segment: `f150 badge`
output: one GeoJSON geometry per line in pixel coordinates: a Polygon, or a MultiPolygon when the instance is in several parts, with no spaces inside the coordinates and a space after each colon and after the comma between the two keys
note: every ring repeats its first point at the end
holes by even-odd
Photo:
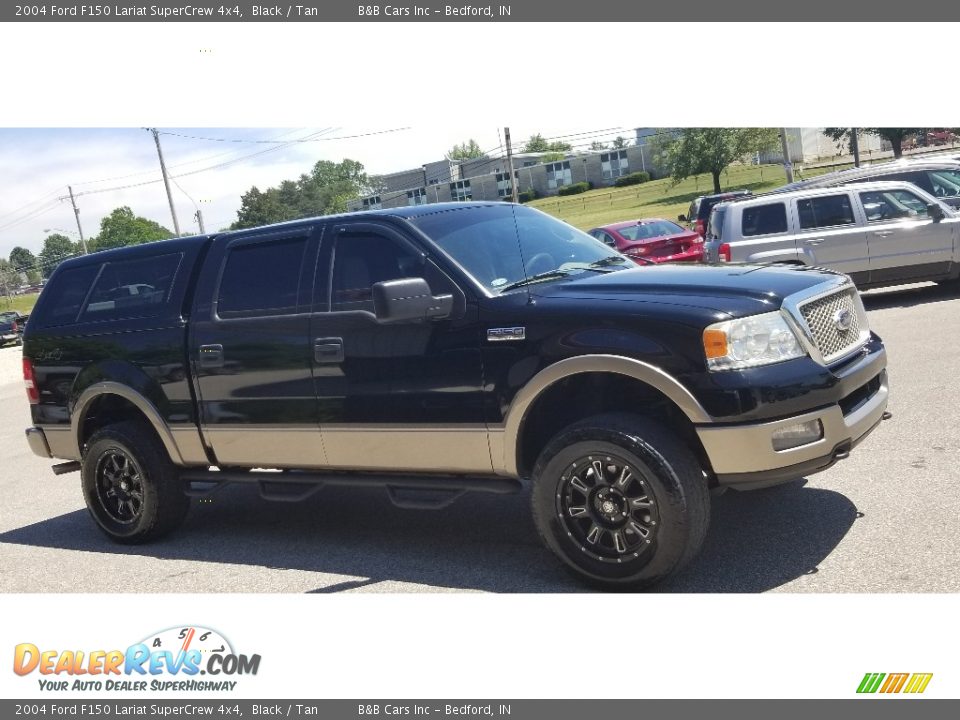
{"type": "Polygon", "coordinates": [[[525,327],[509,327],[507,328],[496,328],[488,329],[487,339],[491,342],[514,341],[521,341],[525,339],[525,327]]]}

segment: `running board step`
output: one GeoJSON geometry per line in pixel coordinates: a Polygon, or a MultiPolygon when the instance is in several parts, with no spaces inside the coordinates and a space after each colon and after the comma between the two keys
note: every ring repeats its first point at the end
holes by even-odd
{"type": "Polygon", "coordinates": [[[497,494],[511,494],[521,491],[524,485],[518,480],[500,477],[484,478],[381,475],[361,473],[332,474],[295,471],[272,472],[266,471],[239,471],[189,470],[180,475],[186,484],[185,494],[192,497],[205,497],[231,484],[256,484],[262,498],[269,501],[296,502],[305,500],[326,486],[379,487],[386,488],[391,503],[398,507],[412,509],[439,509],[447,507],[467,492],[481,492],[497,494]]]}

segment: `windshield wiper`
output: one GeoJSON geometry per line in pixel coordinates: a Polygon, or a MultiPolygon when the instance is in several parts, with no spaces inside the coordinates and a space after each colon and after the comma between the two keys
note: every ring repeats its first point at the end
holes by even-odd
{"type": "Polygon", "coordinates": [[[600,259],[590,263],[588,267],[593,268],[599,268],[614,264],[621,264],[627,262],[627,259],[618,255],[612,255],[600,259]]]}
{"type": "Polygon", "coordinates": [[[530,277],[507,284],[499,289],[501,293],[513,289],[540,282],[567,276],[571,270],[560,269],[556,269],[550,271],[539,273],[530,277]]]}

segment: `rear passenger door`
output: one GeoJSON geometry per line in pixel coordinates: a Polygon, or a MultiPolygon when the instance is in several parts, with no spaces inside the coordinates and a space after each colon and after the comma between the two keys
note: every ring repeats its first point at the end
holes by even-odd
{"type": "Polygon", "coordinates": [[[885,189],[876,191],[859,191],[858,196],[866,221],[871,283],[904,282],[942,276],[949,271],[953,255],[953,234],[950,223],[934,222],[928,215],[927,200],[907,189],[885,189]]]}
{"type": "Polygon", "coordinates": [[[311,294],[319,240],[313,226],[304,226],[294,229],[228,236],[213,243],[198,285],[188,347],[201,411],[202,434],[220,464],[230,466],[295,467],[322,466],[325,461],[317,420],[317,408],[313,385],[311,348],[309,342],[311,294]]]}
{"type": "Polygon", "coordinates": [[[867,239],[863,221],[856,218],[854,204],[849,192],[840,191],[835,194],[799,198],[794,201],[798,232],[798,249],[805,259],[806,264],[833,269],[850,275],[855,282],[867,283],[869,274],[869,263],[867,239]]]}
{"type": "Polygon", "coordinates": [[[482,405],[482,373],[476,303],[468,303],[466,294],[425,252],[412,238],[391,224],[366,221],[350,221],[334,226],[324,235],[311,330],[314,374],[320,419],[328,461],[334,467],[381,471],[492,472],[482,405]],[[377,282],[419,277],[426,280],[433,295],[453,295],[453,310],[447,318],[390,322],[377,320],[371,288],[377,282]]]}

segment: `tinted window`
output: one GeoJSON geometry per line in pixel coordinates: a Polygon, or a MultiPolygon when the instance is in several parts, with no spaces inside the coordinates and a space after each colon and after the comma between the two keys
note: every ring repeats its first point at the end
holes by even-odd
{"type": "Polygon", "coordinates": [[[301,270],[308,238],[303,237],[248,245],[241,245],[230,250],[219,288],[217,312],[221,316],[231,313],[253,313],[274,314],[297,311],[301,270]]]}
{"type": "Polygon", "coordinates": [[[421,256],[399,242],[377,234],[354,234],[339,238],[335,250],[333,268],[331,311],[365,310],[373,313],[372,286],[377,282],[422,276],[423,264],[421,256]]]}
{"type": "Polygon", "coordinates": [[[928,217],[926,202],[913,193],[903,190],[889,190],[887,191],[861,192],[860,197],[868,221],[872,222],[905,219],[919,219],[928,217]]]}
{"type": "Polygon", "coordinates": [[[712,239],[722,239],[722,229],[727,208],[724,206],[717,206],[711,213],[707,230],[706,237],[712,239]]]}
{"type": "Polygon", "coordinates": [[[933,188],[930,183],[930,180],[927,173],[922,171],[912,171],[893,174],[886,174],[869,178],[869,180],[879,180],[883,181],[896,180],[901,180],[912,183],[924,190],[933,193],[933,188]]]}
{"type": "Polygon", "coordinates": [[[74,268],[57,273],[44,290],[31,316],[30,324],[32,328],[60,326],[74,322],[100,268],[99,264],[74,268]]]}
{"type": "Polygon", "coordinates": [[[98,277],[82,314],[82,320],[102,320],[132,317],[148,317],[160,315],[164,311],[176,273],[182,258],[181,252],[135,260],[105,263],[98,277]]]}
{"type": "Polygon", "coordinates": [[[846,194],[798,200],[797,205],[800,227],[804,229],[828,227],[855,224],[850,197],[846,194]]]}
{"type": "Polygon", "coordinates": [[[616,247],[615,241],[613,237],[605,231],[597,229],[590,232],[590,236],[591,235],[596,238],[605,244],[612,247],[616,247]]]}
{"type": "Polygon", "coordinates": [[[652,221],[625,228],[619,230],[620,234],[625,238],[632,241],[644,240],[662,236],[675,235],[686,231],[678,225],[668,221],[652,221]]]}
{"type": "Polygon", "coordinates": [[[786,232],[787,228],[786,212],[784,203],[770,204],[750,207],[743,209],[742,224],[742,232],[743,236],[765,235],[786,232]]]}
{"type": "Polygon", "coordinates": [[[960,196],[960,170],[945,169],[947,170],[936,170],[927,172],[932,194],[937,197],[955,197],[960,196]]]}

